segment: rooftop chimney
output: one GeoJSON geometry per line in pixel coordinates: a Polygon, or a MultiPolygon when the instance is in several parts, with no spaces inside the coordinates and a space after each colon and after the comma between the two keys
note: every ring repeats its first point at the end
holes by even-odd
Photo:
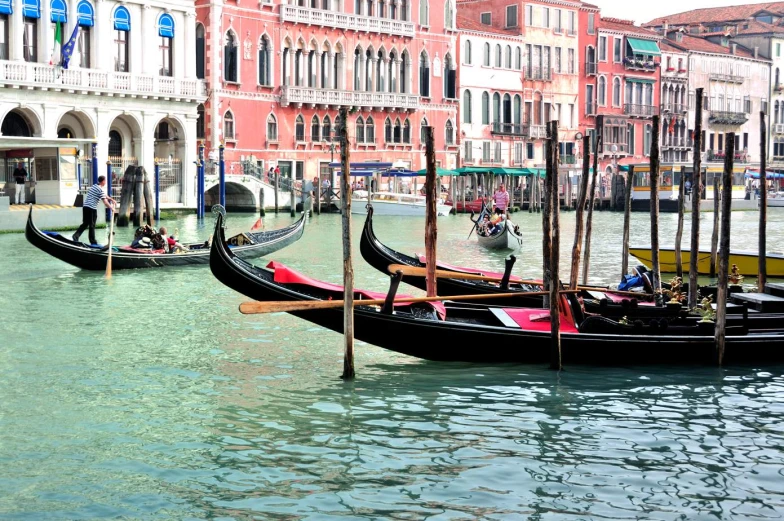
{"type": "Polygon", "coordinates": [[[759,48],[760,47],[756,46],[753,49],[753,56],[756,60],[758,58],[759,48]]]}
{"type": "Polygon", "coordinates": [[[668,31],[668,24],[667,20],[664,20],[663,23],[663,32],[666,38],[668,31]]]}
{"type": "Polygon", "coordinates": [[[730,44],[731,50],[731,54],[735,55],[737,52],[737,43],[734,43],[734,42],[730,44]]]}

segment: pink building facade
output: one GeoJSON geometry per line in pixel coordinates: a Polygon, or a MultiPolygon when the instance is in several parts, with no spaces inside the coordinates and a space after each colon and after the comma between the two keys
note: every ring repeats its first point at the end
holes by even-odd
{"type": "Polygon", "coordinates": [[[423,125],[434,125],[437,159],[441,167],[456,168],[458,156],[456,10],[451,1],[429,5],[427,0],[301,0],[297,3],[280,3],[276,0],[263,0],[250,6],[218,1],[209,3],[197,1],[197,70],[202,63],[209,98],[200,109],[200,137],[213,158],[220,143],[224,143],[228,175],[250,170],[264,172],[279,166],[283,175],[307,179],[329,175],[328,163],[340,159],[340,148],[335,141],[339,109],[346,106],[350,110],[348,126],[352,162],[390,162],[416,170],[424,167],[423,125]]]}

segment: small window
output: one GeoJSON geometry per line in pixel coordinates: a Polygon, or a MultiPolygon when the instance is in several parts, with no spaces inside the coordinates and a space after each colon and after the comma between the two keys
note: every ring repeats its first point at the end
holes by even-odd
{"type": "Polygon", "coordinates": [[[267,120],[267,140],[272,142],[277,141],[278,137],[277,127],[277,123],[276,119],[274,115],[270,114],[267,120]]]}
{"type": "Polygon", "coordinates": [[[590,34],[595,34],[595,14],[593,13],[589,13],[588,16],[588,22],[587,33],[590,34]]]}
{"type": "Polygon", "coordinates": [[[234,118],[231,111],[227,111],[224,116],[224,139],[229,140],[235,140],[235,135],[234,118]]]}
{"type": "Polygon", "coordinates": [[[481,13],[480,16],[480,22],[484,25],[488,25],[488,26],[492,24],[492,15],[489,11],[485,13],[481,13]]]}
{"type": "Polygon", "coordinates": [[[511,5],[506,7],[506,28],[518,27],[518,16],[517,5],[511,5]]]}

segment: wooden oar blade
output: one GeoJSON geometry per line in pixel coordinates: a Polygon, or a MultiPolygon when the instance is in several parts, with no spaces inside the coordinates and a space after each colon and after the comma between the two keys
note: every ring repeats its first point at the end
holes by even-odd
{"type": "Polygon", "coordinates": [[[243,314],[257,314],[300,311],[320,309],[342,308],[344,304],[344,300],[320,300],[318,301],[277,301],[255,302],[244,302],[240,304],[239,311],[243,314]]]}

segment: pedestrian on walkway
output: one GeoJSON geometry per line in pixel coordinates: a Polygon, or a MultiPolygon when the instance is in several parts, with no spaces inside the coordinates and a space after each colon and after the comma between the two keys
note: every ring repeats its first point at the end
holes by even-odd
{"type": "Polygon", "coordinates": [[[83,222],[71,238],[76,242],[79,242],[79,238],[85,229],[89,229],[89,236],[90,244],[97,244],[95,233],[95,229],[97,218],[97,206],[99,201],[103,201],[104,205],[111,207],[114,213],[116,203],[114,199],[107,195],[105,189],[106,181],[106,177],[102,175],[98,177],[98,183],[93,185],[88,189],[83,206],[83,222]]]}
{"type": "Polygon", "coordinates": [[[15,170],[13,171],[13,175],[15,182],[15,204],[25,204],[25,189],[28,173],[21,162],[17,162],[15,170]]]}

